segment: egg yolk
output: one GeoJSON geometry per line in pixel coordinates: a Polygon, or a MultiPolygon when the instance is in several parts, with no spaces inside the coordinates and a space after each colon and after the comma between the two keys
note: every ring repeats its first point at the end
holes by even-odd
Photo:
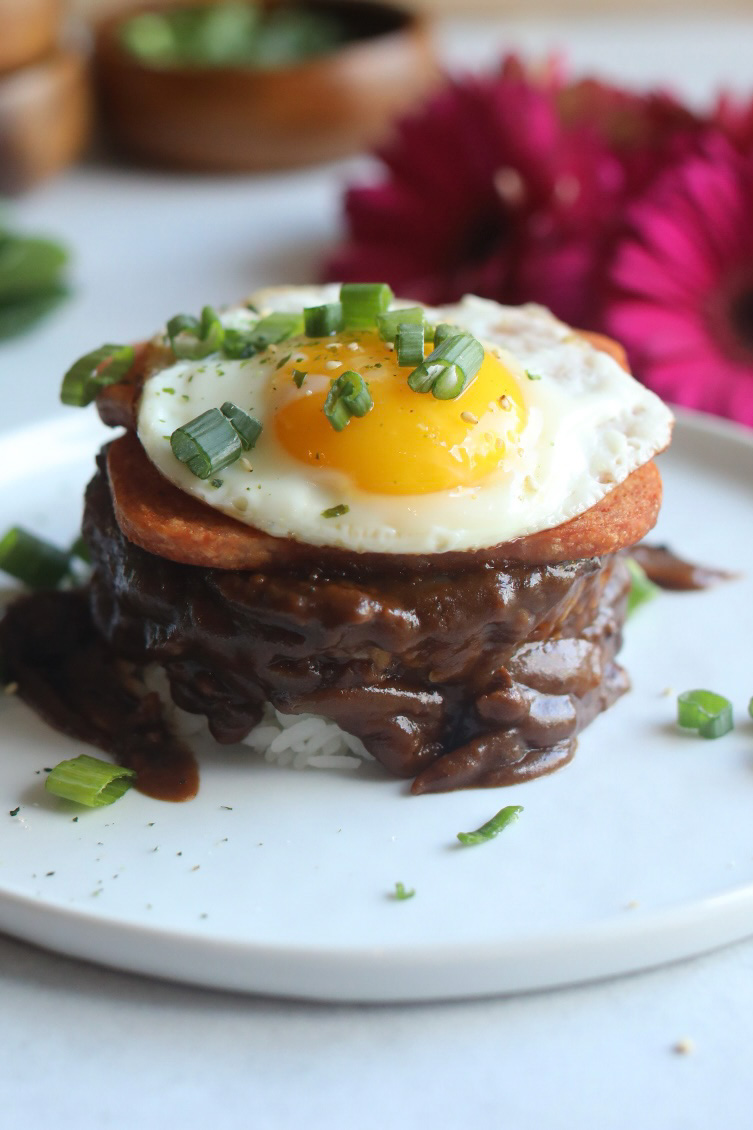
{"type": "Polygon", "coordinates": [[[461,395],[449,401],[412,391],[406,381],[413,367],[397,365],[396,352],[372,332],[347,332],[333,339],[305,340],[275,373],[273,409],[277,438],[289,455],[306,464],[338,470],[365,492],[396,494],[428,493],[476,484],[499,466],[522,430],[526,419],[525,407],[516,378],[493,353],[486,352],[480,370],[461,395]],[[322,411],[332,381],[349,370],[357,371],[367,383],[374,405],[364,417],[352,417],[344,429],[337,432],[322,411]],[[299,389],[293,371],[307,373],[299,389]]]}

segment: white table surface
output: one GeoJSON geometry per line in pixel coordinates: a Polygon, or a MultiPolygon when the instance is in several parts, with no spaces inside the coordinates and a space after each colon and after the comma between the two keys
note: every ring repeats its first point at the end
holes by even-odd
{"type": "MultiPolygon", "coordinates": [[[[48,954],[0,937],[0,1125],[36,1127],[249,1127],[253,1130],[340,1127],[459,1127],[483,1124],[519,1130],[689,1130],[696,1127],[748,1128],[753,1124],[750,1043],[753,1032],[753,941],[664,969],[606,983],[509,999],[415,1006],[327,1006],[226,995],[126,976],[48,954]],[[688,1039],[689,1055],[674,1049],[688,1039]]],[[[0,378],[5,394],[2,429],[64,411],[56,401],[61,366],[102,340],[138,338],[176,311],[235,299],[264,282],[306,282],[338,231],[340,189],[360,165],[355,162],[297,173],[257,178],[182,178],[93,164],[65,175],[10,206],[16,225],[57,234],[74,249],[75,298],[36,332],[0,349],[0,378]]],[[[678,19],[634,20],[622,18],[442,25],[441,46],[452,65],[476,66],[493,62],[502,46],[538,53],[562,48],[577,71],[592,70],[635,84],[669,82],[700,105],[721,85],[753,90],[753,19],[678,19]]]]}

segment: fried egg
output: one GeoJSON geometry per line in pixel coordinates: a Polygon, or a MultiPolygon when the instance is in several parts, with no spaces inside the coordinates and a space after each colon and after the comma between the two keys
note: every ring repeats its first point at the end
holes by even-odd
{"type": "MultiPolygon", "coordinates": [[[[455,305],[426,309],[427,322],[453,324],[473,334],[485,348],[480,371],[456,399],[442,400],[410,390],[406,379],[412,368],[398,366],[394,348],[373,330],[343,331],[326,338],[293,337],[240,362],[211,356],[200,361],[178,361],[146,380],[138,414],[138,435],[149,457],[167,479],[209,505],[272,535],[361,552],[428,553],[486,548],[556,526],[586,511],[669,443],[673,416],[657,397],[543,308],[531,305],[514,308],[470,296],[455,305]],[[230,400],[263,424],[255,448],[210,480],[199,479],[171,452],[170,437],[175,429],[230,400]],[[374,407],[336,432],[322,409],[333,379],[351,369],[367,381],[374,407]]],[[[250,305],[227,310],[220,318],[227,328],[250,330],[259,316],[337,301],[339,287],[334,286],[270,288],[250,296],[250,305]]]]}

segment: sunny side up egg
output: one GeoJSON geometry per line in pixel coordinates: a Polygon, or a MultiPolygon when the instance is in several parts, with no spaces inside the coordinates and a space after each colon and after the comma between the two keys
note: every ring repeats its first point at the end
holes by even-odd
{"type": "MultiPolygon", "coordinates": [[[[239,520],[273,535],[360,552],[429,553],[486,548],[559,525],[588,509],[670,442],[672,415],[661,401],[622,370],[612,358],[594,348],[539,306],[509,307],[468,296],[460,304],[426,309],[427,322],[452,324],[472,333],[484,345],[484,360],[476,376],[458,397],[446,401],[411,390],[406,382],[410,368],[398,366],[395,351],[372,330],[343,330],[329,337],[296,336],[244,360],[179,361],[151,376],[144,386],[138,417],[138,435],[150,459],[174,485],[239,520]],[[263,425],[254,449],[210,480],[198,479],[171,451],[170,434],[203,412],[231,400],[263,425]],[[337,432],[322,409],[333,379],[349,369],[360,373],[368,385],[374,407],[337,432]]],[[[260,316],[337,301],[338,286],[269,288],[249,297],[256,314],[244,306],[226,311],[221,320],[227,328],[249,330],[260,316]]]]}

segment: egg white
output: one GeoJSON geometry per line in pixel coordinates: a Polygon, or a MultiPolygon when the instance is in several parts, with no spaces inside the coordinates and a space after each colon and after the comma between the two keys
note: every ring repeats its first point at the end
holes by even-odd
{"type": "MultiPolygon", "coordinates": [[[[427,319],[462,326],[496,351],[519,383],[529,416],[518,441],[509,446],[502,466],[474,485],[418,495],[372,494],[360,489],[342,472],[310,467],[291,457],[277,441],[267,407],[269,388],[278,379],[277,363],[307,339],[293,339],[243,362],[210,358],[195,362],[180,361],[156,373],[145,384],[138,413],[138,434],[146,452],[163,475],[181,489],[240,521],[277,536],[362,552],[421,553],[482,549],[556,526],[586,511],[670,442],[673,415],[657,397],[543,308],[533,305],[507,308],[489,300],[466,296],[459,304],[427,309],[427,319]],[[229,399],[262,422],[263,431],[253,451],[219,473],[213,483],[196,478],[172,453],[169,437],[176,428],[229,399]],[[324,512],[344,503],[349,511],[338,517],[324,517],[324,512]]],[[[226,311],[221,318],[226,327],[250,328],[258,316],[337,300],[340,287],[272,287],[255,293],[248,300],[258,314],[243,306],[226,311]]],[[[346,330],[337,339],[347,342],[346,330]]]]}

